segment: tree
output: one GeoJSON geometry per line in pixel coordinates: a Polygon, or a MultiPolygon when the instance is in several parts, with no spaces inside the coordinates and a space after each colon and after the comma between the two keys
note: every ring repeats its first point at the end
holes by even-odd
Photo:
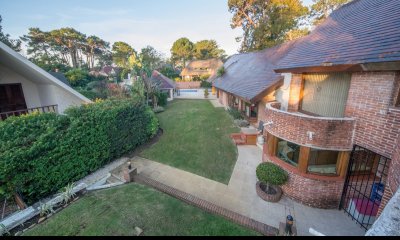
{"type": "Polygon", "coordinates": [[[94,68],[95,63],[95,59],[100,57],[107,52],[109,47],[109,43],[103,40],[96,36],[89,36],[86,40],[84,44],[82,45],[82,49],[86,55],[86,60],[89,69],[94,68]]]}
{"type": "Polygon", "coordinates": [[[139,55],[141,62],[142,65],[147,67],[151,69],[152,70],[158,69],[164,65],[166,63],[164,62],[162,53],[158,52],[155,48],[151,46],[147,46],[147,47],[141,49],[141,51],[139,55]]]}
{"type": "Polygon", "coordinates": [[[343,5],[347,3],[352,0],[313,0],[314,4],[311,6],[311,10],[310,17],[314,17],[313,25],[317,25],[323,22],[330,14],[330,13],[343,5]]]}
{"type": "Polygon", "coordinates": [[[136,53],[134,49],[128,44],[124,42],[115,42],[112,47],[112,54],[114,63],[119,67],[124,68],[128,68],[130,67],[129,58],[133,55],[137,56],[136,55],[136,53]]]}
{"type": "Polygon", "coordinates": [[[171,59],[172,59],[174,63],[179,63],[183,68],[187,65],[186,64],[187,61],[192,59],[193,57],[194,44],[187,38],[181,38],[179,39],[173,43],[173,45],[171,49],[171,55],[172,55],[171,59]]]}
{"type": "Polygon", "coordinates": [[[309,34],[310,33],[309,29],[305,28],[302,29],[293,29],[287,32],[284,39],[286,43],[286,41],[291,41],[300,38],[309,34]]]}
{"type": "Polygon", "coordinates": [[[236,40],[242,41],[240,52],[244,52],[259,50],[274,46],[283,42],[287,32],[299,26],[299,21],[308,13],[308,9],[304,6],[300,0],[228,0],[228,6],[229,10],[233,15],[231,22],[231,27],[236,28],[241,27],[244,32],[242,37],[236,40]]]}
{"type": "Polygon", "coordinates": [[[159,69],[159,72],[165,76],[171,79],[179,78],[180,76],[178,71],[170,64],[165,64],[164,66],[159,69]]]}
{"type": "Polygon", "coordinates": [[[50,33],[51,40],[53,40],[52,44],[56,45],[56,50],[58,46],[60,52],[65,56],[68,55],[73,68],[76,68],[82,65],[83,60],[81,51],[80,51],[86,40],[86,35],[72,28],[62,28],[60,29],[52,30],[50,33]]]}
{"type": "Polygon", "coordinates": [[[88,72],[82,69],[76,68],[77,69],[72,69],[67,72],[66,73],[65,75],[72,87],[80,87],[84,86],[88,83],[90,78],[88,72]]]}
{"type": "Polygon", "coordinates": [[[216,41],[214,40],[203,40],[196,43],[195,42],[194,49],[194,57],[199,60],[203,60],[213,58],[223,58],[224,55],[226,55],[224,50],[220,49],[216,41]]]}
{"type": "Polygon", "coordinates": [[[7,34],[3,33],[1,24],[2,20],[2,18],[0,15],[0,41],[2,42],[14,50],[18,52],[21,51],[21,41],[18,39],[11,39],[9,34],[7,34]]]}

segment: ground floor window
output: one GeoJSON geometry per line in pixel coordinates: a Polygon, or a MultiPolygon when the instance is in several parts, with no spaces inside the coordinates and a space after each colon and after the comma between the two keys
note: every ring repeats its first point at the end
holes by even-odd
{"type": "Polygon", "coordinates": [[[325,174],[337,174],[337,163],[339,156],[339,152],[337,151],[322,150],[314,149],[311,148],[309,156],[308,167],[308,172],[314,173],[325,174]]]}
{"type": "Polygon", "coordinates": [[[323,150],[299,145],[295,143],[281,139],[268,133],[267,140],[268,147],[265,149],[270,156],[274,156],[283,161],[297,168],[300,172],[312,174],[334,176],[345,176],[347,172],[347,165],[350,156],[350,152],[346,151],[323,150]]]}
{"type": "Polygon", "coordinates": [[[292,165],[297,167],[299,163],[300,150],[300,146],[296,144],[280,139],[278,139],[278,145],[276,155],[278,158],[292,165]]]}

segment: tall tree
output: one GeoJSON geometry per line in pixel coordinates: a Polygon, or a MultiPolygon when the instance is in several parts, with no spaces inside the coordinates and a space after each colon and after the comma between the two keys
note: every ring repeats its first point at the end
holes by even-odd
{"type": "Polygon", "coordinates": [[[162,53],[156,50],[154,47],[150,46],[146,46],[146,47],[141,49],[141,51],[139,55],[141,60],[142,65],[147,67],[151,69],[152,70],[158,69],[164,65],[165,63],[162,53]]]}
{"type": "Polygon", "coordinates": [[[131,67],[130,60],[131,56],[134,55],[136,56],[136,53],[134,49],[128,44],[124,42],[115,42],[112,47],[112,54],[114,63],[119,67],[123,68],[128,69],[131,67]]]}
{"type": "Polygon", "coordinates": [[[87,59],[86,59],[89,69],[94,68],[96,58],[100,58],[100,56],[104,54],[108,51],[109,45],[109,43],[103,40],[96,36],[89,36],[86,40],[82,47],[87,59]]]}
{"type": "Polygon", "coordinates": [[[313,0],[314,4],[311,7],[311,12],[310,16],[314,18],[313,25],[317,25],[321,23],[329,16],[331,12],[335,10],[341,6],[347,3],[352,0],[313,0]]]}
{"type": "Polygon", "coordinates": [[[300,19],[308,13],[308,9],[304,6],[300,0],[228,0],[228,7],[233,16],[231,20],[231,27],[236,28],[241,27],[243,30],[243,37],[236,39],[243,42],[242,43],[240,51],[243,52],[258,50],[274,46],[283,42],[285,38],[286,33],[294,28],[298,27],[300,19]]]}
{"type": "MultiPolygon", "coordinates": [[[[72,65],[73,68],[76,68],[82,65],[83,60],[82,58],[81,51],[80,51],[85,42],[86,38],[87,37],[83,34],[72,28],[60,28],[62,29],[57,29],[50,32],[51,37],[54,42],[58,47],[63,48],[68,52],[72,65]]],[[[61,52],[63,52],[62,49],[61,52]]]]}
{"type": "Polygon", "coordinates": [[[219,48],[218,43],[214,40],[203,40],[196,43],[195,42],[194,49],[194,57],[197,59],[201,60],[213,58],[221,58],[225,55],[225,51],[219,48]]]}
{"type": "Polygon", "coordinates": [[[173,45],[171,49],[171,53],[173,62],[176,63],[180,64],[183,69],[186,65],[187,61],[192,59],[193,57],[194,44],[187,38],[181,38],[179,39],[173,43],[173,45]]]}
{"type": "Polygon", "coordinates": [[[11,39],[9,34],[7,34],[3,33],[2,26],[1,27],[2,18],[0,15],[0,41],[2,42],[14,50],[18,52],[21,51],[21,41],[18,39],[11,39]]]}
{"type": "Polygon", "coordinates": [[[300,28],[302,29],[297,28],[289,31],[285,34],[285,36],[284,40],[287,41],[291,41],[300,38],[309,34],[310,32],[308,28],[300,28]]]}

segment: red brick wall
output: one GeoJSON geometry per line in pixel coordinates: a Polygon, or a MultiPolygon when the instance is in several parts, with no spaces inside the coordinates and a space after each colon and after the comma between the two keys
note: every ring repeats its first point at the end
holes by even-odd
{"type": "Polygon", "coordinates": [[[265,130],[273,135],[300,145],[321,148],[337,150],[352,150],[352,137],[354,126],[354,121],[350,119],[337,120],[333,119],[306,116],[277,110],[281,107],[277,103],[273,103],[264,110],[265,114],[264,122],[273,121],[273,124],[265,127],[265,130]],[[309,139],[307,134],[308,130],[315,133],[312,140],[309,139]]]}
{"type": "Polygon", "coordinates": [[[221,90],[218,91],[220,91],[219,94],[219,102],[226,107],[230,106],[228,104],[228,93],[221,90]]]}
{"type": "Polygon", "coordinates": [[[356,73],[352,74],[351,82],[348,99],[345,112],[345,115],[356,119],[356,127],[354,143],[387,157],[391,159],[397,139],[400,133],[400,109],[391,108],[394,103],[394,94],[397,89],[394,79],[398,78],[399,73],[393,72],[367,72],[365,73],[356,73]]]}
{"type": "Polygon", "coordinates": [[[331,209],[339,207],[341,197],[344,183],[344,179],[335,178],[335,180],[329,180],[329,177],[322,177],[319,180],[318,177],[313,178],[309,178],[304,176],[297,171],[294,167],[288,166],[282,161],[273,157],[269,157],[265,154],[263,154],[263,161],[268,162],[272,162],[280,166],[288,172],[289,176],[288,182],[284,185],[282,187],[284,194],[293,199],[303,204],[311,207],[327,209],[331,209]]]}

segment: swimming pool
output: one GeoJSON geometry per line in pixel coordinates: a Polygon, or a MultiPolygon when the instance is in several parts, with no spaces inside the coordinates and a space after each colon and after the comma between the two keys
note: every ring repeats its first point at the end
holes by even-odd
{"type": "Polygon", "coordinates": [[[177,90],[180,91],[182,93],[196,93],[199,91],[196,89],[179,89],[181,90],[177,90]]]}

